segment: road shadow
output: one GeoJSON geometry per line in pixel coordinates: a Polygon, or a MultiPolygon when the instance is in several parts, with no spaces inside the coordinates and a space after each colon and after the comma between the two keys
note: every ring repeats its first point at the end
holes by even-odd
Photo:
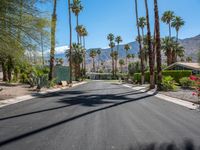
{"type": "Polygon", "coordinates": [[[200,146],[198,144],[198,146],[194,144],[193,140],[189,139],[184,139],[182,143],[181,144],[177,144],[174,142],[168,143],[164,143],[158,144],[155,142],[156,143],[144,144],[140,144],[136,146],[131,146],[126,150],[200,150],[200,146]]]}
{"type": "MultiPolygon", "coordinates": [[[[62,99],[58,102],[68,104],[65,106],[76,105],[81,105],[85,107],[94,107],[98,105],[106,104],[110,104],[106,106],[105,106],[86,112],[73,116],[61,121],[56,122],[52,124],[46,126],[18,135],[11,138],[0,141],[0,147],[23,139],[28,137],[45,131],[59,126],[78,119],[81,118],[85,117],[94,113],[112,108],[125,104],[130,103],[136,101],[143,100],[153,96],[154,95],[145,95],[134,98],[128,97],[127,98],[126,94],[118,96],[119,95],[112,94],[108,94],[110,95],[79,95],[67,98],[62,99]]],[[[22,116],[27,114],[22,114],[18,116],[22,116]]],[[[50,109],[53,110],[53,109],[54,108],[50,109]]],[[[11,117],[14,118],[14,117],[15,116],[11,117]]],[[[60,108],[55,108],[58,109],[60,108]]],[[[33,112],[36,113],[38,112],[33,112]]]]}

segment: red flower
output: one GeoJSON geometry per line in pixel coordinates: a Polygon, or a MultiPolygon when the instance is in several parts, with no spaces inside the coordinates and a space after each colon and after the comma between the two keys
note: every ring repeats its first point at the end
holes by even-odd
{"type": "Polygon", "coordinates": [[[194,92],[193,91],[192,95],[195,96],[198,94],[194,92]]]}
{"type": "Polygon", "coordinates": [[[199,79],[195,76],[191,75],[190,78],[190,80],[197,81],[199,79]]]}

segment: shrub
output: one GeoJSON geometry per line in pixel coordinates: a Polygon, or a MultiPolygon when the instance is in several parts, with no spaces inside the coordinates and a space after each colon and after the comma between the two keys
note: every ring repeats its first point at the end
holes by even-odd
{"type": "Polygon", "coordinates": [[[141,81],[141,73],[135,73],[134,76],[134,82],[136,83],[140,83],[141,81]]]}
{"type": "Polygon", "coordinates": [[[192,71],[188,70],[164,70],[162,73],[163,76],[170,76],[178,83],[180,83],[179,80],[184,77],[189,77],[192,73],[192,71]]]}
{"type": "Polygon", "coordinates": [[[164,76],[162,80],[162,87],[164,91],[175,91],[177,88],[176,83],[172,77],[170,76],[164,76]]]}
{"type": "Polygon", "coordinates": [[[188,88],[194,85],[194,81],[190,80],[188,77],[184,77],[179,80],[180,84],[183,88],[188,88]]]}

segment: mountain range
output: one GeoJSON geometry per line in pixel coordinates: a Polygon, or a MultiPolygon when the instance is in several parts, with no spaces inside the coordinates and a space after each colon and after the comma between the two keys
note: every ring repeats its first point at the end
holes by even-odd
{"type": "MultiPolygon", "coordinates": [[[[197,53],[199,52],[200,48],[200,35],[197,35],[197,36],[189,38],[184,39],[180,39],[179,41],[181,45],[185,48],[185,56],[188,57],[192,57],[193,61],[197,61],[197,53]]],[[[106,49],[101,49],[100,61],[107,62],[111,60],[110,54],[111,50],[110,48],[104,48],[106,49]]],[[[68,48],[67,46],[63,46],[61,47],[57,47],[56,50],[56,58],[64,58],[62,59],[66,60],[65,56],[65,52],[68,48]]],[[[138,54],[139,48],[138,44],[136,41],[134,42],[127,43],[131,46],[131,48],[128,53],[133,54],[138,54]]],[[[119,45],[119,56],[122,58],[124,58],[126,53],[124,49],[124,45],[126,44],[121,44],[123,45],[119,45]]],[[[87,49],[89,50],[86,51],[86,61],[89,65],[91,62],[91,57],[90,59],[89,54],[92,49],[87,49]]],[[[98,48],[93,48],[93,49],[97,49],[98,48]]]]}

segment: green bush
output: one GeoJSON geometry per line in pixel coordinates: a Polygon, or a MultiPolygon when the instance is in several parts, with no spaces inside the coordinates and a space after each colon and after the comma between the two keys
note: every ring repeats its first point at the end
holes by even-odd
{"type": "MultiPolygon", "coordinates": [[[[166,71],[162,71],[162,75],[165,76],[170,76],[178,83],[180,83],[180,79],[184,77],[189,77],[192,73],[192,71],[188,70],[164,70],[166,71]]],[[[134,81],[141,82],[141,73],[135,73],[133,79],[134,77],[134,81]]],[[[150,80],[150,72],[148,71],[149,72],[145,72],[145,82],[148,82],[149,84],[150,80]]],[[[157,74],[155,71],[155,80],[156,78],[156,74],[157,74]]]]}
{"type": "Polygon", "coordinates": [[[162,87],[164,91],[175,91],[177,88],[176,83],[172,77],[170,76],[164,76],[162,80],[162,87]]]}
{"type": "Polygon", "coordinates": [[[170,76],[178,83],[180,83],[179,80],[184,77],[189,77],[192,73],[192,71],[188,70],[166,70],[162,72],[162,75],[165,76],[170,76]]]}
{"type": "Polygon", "coordinates": [[[189,88],[195,84],[194,81],[190,80],[188,77],[184,77],[179,80],[180,84],[183,88],[189,88]]]}

